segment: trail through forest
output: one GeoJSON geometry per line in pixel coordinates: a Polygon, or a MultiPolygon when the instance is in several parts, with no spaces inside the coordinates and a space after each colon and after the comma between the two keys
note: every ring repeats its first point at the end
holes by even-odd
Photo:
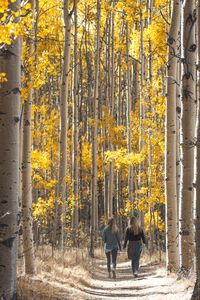
{"type": "MultiPolygon", "coordinates": [[[[147,300],[156,299],[191,299],[192,287],[189,282],[181,280],[177,280],[177,276],[173,275],[166,277],[166,272],[164,269],[160,268],[158,264],[147,264],[141,265],[138,278],[134,278],[130,266],[130,262],[119,262],[117,268],[117,279],[107,279],[106,263],[100,260],[97,265],[90,281],[87,286],[81,288],[82,292],[82,299],[121,299],[119,300],[128,299],[143,299],[147,300]]],[[[71,299],[75,299],[72,295],[71,299]]]]}
{"type": "Polygon", "coordinates": [[[45,264],[40,261],[39,265],[41,269],[35,276],[28,276],[22,273],[18,277],[18,294],[20,300],[26,300],[30,299],[41,300],[76,300],[83,299],[87,300],[114,299],[124,300],[125,299],[134,300],[138,299],[145,300],[187,300],[191,299],[193,287],[193,278],[187,279],[179,278],[177,274],[167,274],[165,267],[155,262],[142,261],[139,272],[138,278],[133,277],[129,261],[122,255],[119,259],[117,266],[117,279],[107,277],[106,261],[103,257],[89,260],[85,258],[82,265],[70,265],[65,258],[63,266],[58,258],[55,262],[46,260],[45,264]]]}

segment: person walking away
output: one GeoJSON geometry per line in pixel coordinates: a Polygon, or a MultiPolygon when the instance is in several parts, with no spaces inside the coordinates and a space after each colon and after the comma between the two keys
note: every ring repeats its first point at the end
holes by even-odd
{"type": "Polygon", "coordinates": [[[116,277],[116,269],[117,253],[119,248],[121,250],[120,234],[116,224],[115,219],[111,217],[111,218],[108,219],[108,224],[104,229],[102,235],[102,239],[104,243],[104,248],[107,259],[107,266],[108,274],[108,278],[111,278],[111,256],[112,258],[112,272],[114,280],[116,277]]]}
{"type": "Polygon", "coordinates": [[[129,225],[126,230],[124,243],[123,248],[125,249],[127,245],[127,241],[128,243],[128,247],[127,249],[128,259],[132,260],[131,261],[133,274],[136,278],[138,276],[139,262],[140,257],[142,250],[142,240],[145,245],[145,236],[142,228],[139,226],[137,217],[133,216],[135,217],[131,217],[129,224],[129,225]]]}

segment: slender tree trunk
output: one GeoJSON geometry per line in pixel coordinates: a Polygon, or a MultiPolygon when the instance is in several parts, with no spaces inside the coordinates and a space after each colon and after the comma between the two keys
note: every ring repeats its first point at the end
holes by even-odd
{"type": "Polygon", "coordinates": [[[178,235],[177,212],[177,204],[176,181],[176,83],[175,83],[177,67],[177,60],[176,56],[177,52],[177,43],[178,33],[180,21],[181,5],[181,1],[173,1],[173,10],[170,29],[168,39],[168,65],[167,84],[167,88],[166,123],[166,167],[166,223],[167,245],[167,254],[168,258],[167,265],[168,270],[178,270],[179,265],[178,250],[178,235]]]}
{"type": "Polygon", "coordinates": [[[63,10],[64,16],[65,32],[64,39],[64,50],[62,72],[61,84],[60,99],[60,136],[59,159],[59,169],[58,188],[57,193],[59,200],[63,203],[57,205],[56,229],[54,234],[58,236],[54,238],[54,243],[57,239],[60,247],[63,248],[63,231],[64,221],[65,220],[61,221],[64,209],[65,209],[66,188],[67,166],[67,141],[68,119],[68,93],[69,73],[70,59],[71,37],[71,12],[69,12],[69,0],[64,0],[64,6],[63,10]]]}
{"type": "Polygon", "coordinates": [[[77,0],[74,0],[74,83],[73,96],[74,100],[73,107],[73,177],[72,175],[73,181],[73,188],[74,198],[75,204],[73,210],[73,225],[74,229],[76,229],[78,225],[79,221],[78,212],[79,195],[78,194],[78,178],[79,174],[78,169],[78,127],[79,123],[78,118],[78,112],[79,108],[78,101],[78,59],[77,54],[78,50],[77,43],[78,28],[77,19],[77,0]]]}
{"type": "MultiPolygon", "coordinates": [[[[31,131],[32,109],[33,88],[30,86],[29,92],[28,99],[24,100],[23,115],[23,139],[22,162],[22,217],[23,239],[23,248],[25,260],[25,272],[28,274],[34,274],[34,252],[33,243],[32,220],[32,189],[31,166],[31,152],[32,146],[31,131]]],[[[34,25],[34,17],[35,5],[34,0],[31,1],[33,14],[32,18],[33,18],[31,37],[28,41],[28,45],[30,56],[33,56],[33,47],[34,25]]],[[[27,75],[27,82],[32,83],[31,70],[33,70],[33,66],[29,66],[29,69],[27,75]]]]}
{"type": "MultiPolygon", "coordinates": [[[[129,46],[129,29],[128,20],[126,23],[126,47],[127,67],[127,142],[128,154],[131,154],[132,152],[131,138],[132,134],[131,115],[131,86],[130,69],[130,65],[129,46]]],[[[133,165],[130,165],[129,167],[128,180],[128,198],[131,206],[132,204],[133,206],[133,165]]]]}
{"type": "MultiPolygon", "coordinates": [[[[20,80],[21,54],[21,44],[18,37],[10,46],[1,47],[0,54],[0,73],[6,73],[7,82],[0,83],[0,137],[1,141],[0,146],[0,298],[4,299],[13,300],[17,299],[16,290],[16,271],[17,249],[18,224],[19,218],[18,212],[19,174],[19,140],[20,102],[21,84],[20,80]]],[[[17,11],[20,4],[20,0],[13,3],[9,2],[11,10],[17,11]]]]}
{"type": "MultiPolygon", "coordinates": [[[[117,192],[117,222],[119,227],[120,233],[122,230],[122,221],[121,214],[119,214],[119,213],[121,209],[121,187],[122,189],[121,184],[122,183],[121,176],[121,170],[117,170],[116,186],[117,192]]],[[[122,106],[121,103],[122,99],[121,94],[121,71],[121,53],[119,53],[118,66],[118,88],[117,107],[117,114],[116,112],[117,118],[117,126],[120,126],[121,124],[121,110],[122,106]]]]}
{"type": "Polygon", "coordinates": [[[97,29],[97,38],[95,62],[95,79],[94,98],[93,113],[94,125],[93,129],[92,150],[92,201],[91,205],[92,211],[91,218],[92,216],[91,229],[91,245],[90,254],[93,258],[94,256],[94,237],[98,227],[98,209],[97,188],[97,150],[98,152],[97,145],[97,132],[98,110],[98,102],[99,98],[98,94],[99,88],[99,60],[100,28],[100,2],[101,1],[97,0],[97,15],[96,19],[97,29]]]}
{"type": "Polygon", "coordinates": [[[183,50],[184,52],[182,86],[182,105],[183,109],[181,122],[182,128],[181,136],[182,134],[182,190],[181,221],[181,242],[182,264],[182,268],[187,272],[193,268],[194,239],[193,228],[193,214],[194,192],[193,182],[194,178],[194,157],[195,135],[196,111],[195,79],[196,73],[196,55],[195,32],[196,13],[194,1],[190,0],[186,0],[184,9],[183,40],[183,50]]]}
{"type": "MultiPolygon", "coordinates": [[[[114,11],[112,11],[111,14],[111,60],[108,59],[108,62],[111,68],[110,69],[110,75],[108,79],[109,81],[109,87],[110,105],[110,115],[113,120],[114,117],[114,94],[115,86],[114,88],[115,79],[114,81],[115,76],[114,71],[114,59],[115,61],[114,54],[114,30],[115,26],[114,21],[114,11]]],[[[114,164],[112,160],[109,164],[109,180],[108,191],[109,195],[108,206],[108,215],[110,218],[113,214],[113,200],[114,180],[114,164]]],[[[109,149],[111,151],[115,150],[114,149],[112,142],[110,142],[109,149]]]]}
{"type": "MultiPolygon", "coordinates": [[[[195,226],[195,234],[196,266],[195,271],[196,279],[192,297],[191,300],[200,300],[200,237],[200,185],[200,81],[198,81],[198,88],[197,92],[198,98],[198,117],[197,138],[197,156],[196,158],[197,162],[196,177],[196,207],[195,226]]],[[[200,71],[200,0],[198,0],[198,74],[200,71]]]]}

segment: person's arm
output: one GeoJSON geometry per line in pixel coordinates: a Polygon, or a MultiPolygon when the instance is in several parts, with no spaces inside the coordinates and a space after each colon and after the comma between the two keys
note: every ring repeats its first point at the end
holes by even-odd
{"type": "Polygon", "coordinates": [[[126,231],[124,243],[123,247],[125,250],[129,237],[129,231],[127,227],[126,231]]]}
{"type": "Polygon", "coordinates": [[[105,244],[106,240],[106,236],[105,227],[102,234],[102,240],[105,244]]]}
{"type": "Polygon", "coordinates": [[[144,231],[142,229],[141,234],[142,240],[145,245],[145,238],[144,231]]]}
{"type": "Polygon", "coordinates": [[[121,247],[120,236],[119,230],[117,230],[116,235],[117,242],[119,247],[120,252],[121,251],[121,247]]]}

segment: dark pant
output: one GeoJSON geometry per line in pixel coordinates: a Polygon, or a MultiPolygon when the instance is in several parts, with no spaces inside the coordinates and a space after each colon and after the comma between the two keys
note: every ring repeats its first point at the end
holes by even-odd
{"type": "Polygon", "coordinates": [[[134,274],[136,270],[137,272],[139,268],[139,258],[137,259],[133,259],[131,260],[132,264],[132,270],[134,274]]]}
{"type": "Polygon", "coordinates": [[[107,268],[109,273],[111,270],[110,266],[111,260],[111,255],[112,257],[112,264],[113,268],[116,268],[117,250],[118,249],[113,249],[113,250],[106,253],[107,261],[107,268]]]}

